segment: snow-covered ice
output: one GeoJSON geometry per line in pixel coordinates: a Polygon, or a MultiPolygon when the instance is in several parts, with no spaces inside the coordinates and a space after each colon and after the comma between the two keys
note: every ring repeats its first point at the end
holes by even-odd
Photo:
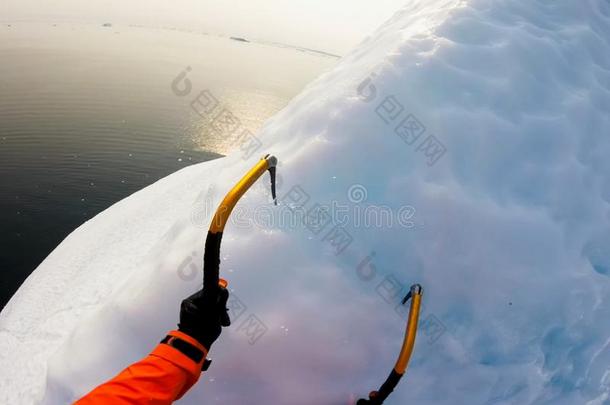
{"type": "Polygon", "coordinates": [[[213,367],[180,403],[344,404],[378,386],[392,366],[403,334],[404,318],[394,309],[400,297],[389,294],[392,282],[424,284],[423,325],[407,375],[388,403],[481,404],[514,403],[603,405],[610,402],[610,149],[610,2],[606,0],[409,0],[404,8],[328,73],[319,78],[268,123],[257,136],[264,143],[261,153],[244,160],[240,150],[222,159],[185,168],[118,203],[74,231],[27,280],[0,315],[0,403],[64,403],[74,399],[144,355],[176,324],[180,299],[200,287],[200,273],[193,277],[193,264],[200,270],[205,225],[225,192],[264,152],[272,152],[281,160],[280,208],[271,206],[265,178],[240,202],[242,217],[226,229],[221,270],[243,306],[233,311],[237,319],[212,349],[213,367]],[[256,217],[289,211],[300,197],[307,211],[323,205],[347,208],[347,224],[333,217],[327,226],[277,226],[247,225],[256,217]],[[389,209],[397,221],[390,226],[367,226],[354,220],[368,207],[389,209]],[[327,235],[334,224],[348,233],[351,243],[340,253],[327,235]],[[248,336],[248,320],[262,321],[263,336],[248,336]]]}

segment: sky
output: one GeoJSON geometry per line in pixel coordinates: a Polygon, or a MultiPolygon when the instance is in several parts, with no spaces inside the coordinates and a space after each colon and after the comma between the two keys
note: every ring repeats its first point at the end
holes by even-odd
{"type": "Polygon", "coordinates": [[[395,13],[404,4],[404,0],[379,0],[375,1],[351,0],[326,1],[322,0],[259,0],[249,1],[227,0],[205,0],[147,1],[93,0],[85,2],[74,0],[3,0],[0,4],[0,22],[32,21],[114,23],[140,24],[152,27],[166,26],[203,31],[215,34],[249,37],[256,39],[312,48],[344,55],[395,13]]]}

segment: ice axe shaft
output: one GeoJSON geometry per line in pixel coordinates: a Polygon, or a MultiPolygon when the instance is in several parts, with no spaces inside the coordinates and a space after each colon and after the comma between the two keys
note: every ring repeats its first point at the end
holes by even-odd
{"type": "Polygon", "coordinates": [[[369,395],[369,399],[362,399],[358,400],[357,405],[379,405],[383,403],[396,387],[405,373],[408,364],[414,347],[417,330],[423,290],[419,284],[413,284],[409,292],[402,302],[403,306],[409,299],[411,302],[404,339],[399,355],[394,367],[384,383],[381,386],[378,391],[372,391],[369,395]]]}
{"type": "Polygon", "coordinates": [[[269,171],[271,176],[271,183],[272,197],[276,203],[275,186],[275,172],[277,164],[277,159],[271,155],[266,155],[254,165],[234,187],[229,191],[220,204],[213,217],[206,237],[204,257],[203,276],[203,286],[204,290],[212,294],[217,294],[220,287],[227,287],[228,281],[219,278],[220,254],[220,247],[224,229],[232,211],[240,199],[247,191],[260,177],[265,171],[269,171]]]}

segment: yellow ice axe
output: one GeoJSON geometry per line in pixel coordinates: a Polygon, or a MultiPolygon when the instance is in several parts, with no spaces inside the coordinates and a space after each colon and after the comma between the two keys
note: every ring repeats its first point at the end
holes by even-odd
{"type": "Polygon", "coordinates": [[[271,178],[271,188],[273,200],[277,205],[276,196],[276,173],[277,159],[271,155],[266,155],[253,167],[249,170],[243,178],[229,191],[220,204],[215,213],[209,228],[205,244],[203,286],[205,291],[210,294],[217,295],[219,286],[224,288],[228,285],[227,281],[219,277],[220,255],[220,245],[224,229],[232,211],[240,199],[253,184],[268,170],[271,178]]]}
{"type": "Polygon", "coordinates": [[[382,404],[393,391],[405,373],[414,347],[418,325],[419,316],[423,291],[422,287],[418,284],[414,284],[402,302],[403,306],[410,299],[411,301],[404,340],[396,363],[390,374],[378,391],[372,391],[369,395],[369,399],[362,399],[358,400],[357,405],[377,405],[382,404]]]}

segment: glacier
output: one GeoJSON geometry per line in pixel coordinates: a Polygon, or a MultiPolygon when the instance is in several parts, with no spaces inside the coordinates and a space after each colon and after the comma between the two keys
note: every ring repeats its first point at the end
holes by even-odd
{"type": "MultiPolygon", "coordinates": [[[[240,202],[240,219],[226,227],[221,270],[238,302],[233,324],[213,347],[211,368],[179,403],[346,404],[378,387],[394,362],[405,326],[395,292],[417,281],[424,286],[423,323],[406,376],[387,404],[610,404],[610,94],[610,0],[409,0],[393,17],[265,124],[257,136],[264,150],[280,158],[279,208],[272,207],[264,179],[240,202]],[[289,225],[279,220],[287,212],[294,214],[301,206],[308,214],[322,207],[342,207],[349,215],[319,225],[301,219],[289,225]],[[354,220],[368,208],[396,214],[399,223],[381,226],[354,220]],[[247,321],[256,320],[264,334],[248,334],[247,321]]],[[[206,225],[224,194],[259,157],[237,150],[223,158],[185,168],[126,198],[87,222],[66,238],[25,282],[0,315],[0,403],[68,403],[148,353],[177,321],[180,300],[199,288],[206,225]]]]}

